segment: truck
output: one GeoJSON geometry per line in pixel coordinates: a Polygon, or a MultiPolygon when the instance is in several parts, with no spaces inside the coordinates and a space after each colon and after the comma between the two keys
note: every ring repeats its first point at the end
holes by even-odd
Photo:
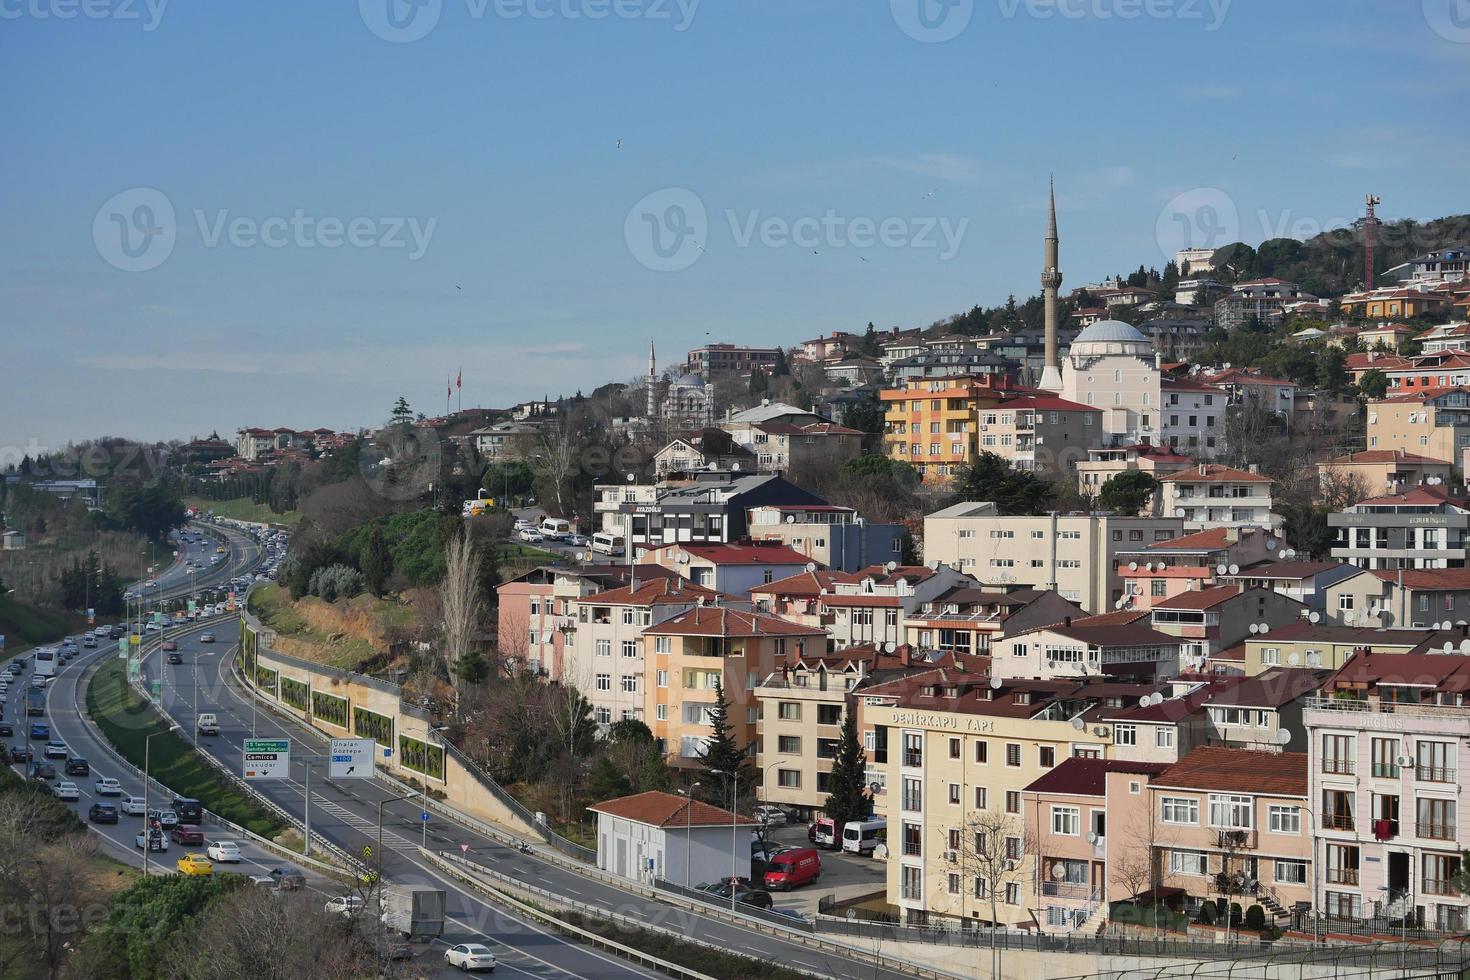
{"type": "Polygon", "coordinates": [[[425,886],[388,884],[384,886],[380,901],[382,923],[387,928],[401,934],[405,939],[426,938],[439,938],[443,933],[446,910],[446,891],[425,886]]]}
{"type": "Polygon", "coordinates": [[[32,688],[27,692],[26,705],[26,713],[28,717],[44,716],[46,708],[46,693],[44,688],[32,688]]]}

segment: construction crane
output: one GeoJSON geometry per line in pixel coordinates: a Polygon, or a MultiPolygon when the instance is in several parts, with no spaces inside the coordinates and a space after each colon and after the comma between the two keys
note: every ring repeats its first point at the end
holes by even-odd
{"type": "Polygon", "coordinates": [[[1381,198],[1371,193],[1366,197],[1366,213],[1364,225],[1365,247],[1365,272],[1364,289],[1372,290],[1376,281],[1375,270],[1375,255],[1377,222],[1376,215],[1376,206],[1381,203],[1381,198]]]}

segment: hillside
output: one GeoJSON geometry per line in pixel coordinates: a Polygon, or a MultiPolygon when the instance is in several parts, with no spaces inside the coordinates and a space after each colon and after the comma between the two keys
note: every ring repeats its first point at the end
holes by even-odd
{"type": "Polygon", "coordinates": [[[57,641],[66,635],[69,627],[67,618],[59,613],[44,611],[15,600],[13,596],[0,595],[0,635],[5,636],[5,655],[13,655],[33,646],[57,641]]]}

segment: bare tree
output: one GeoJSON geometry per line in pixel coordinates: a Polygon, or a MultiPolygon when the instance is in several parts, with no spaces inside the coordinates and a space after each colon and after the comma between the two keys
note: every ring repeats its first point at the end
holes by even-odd
{"type": "Polygon", "coordinates": [[[439,589],[444,615],[444,633],[443,654],[446,668],[456,680],[456,704],[463,700],[463,686],[471,664],[475,658],[482,610],[479,584],[481,557],[480,552],[462,532],[451,539],[446,550],[446,573],[439,589]]]}
{"type": "Polygon", "coordinates": [[[1341,511],[1368,498],[1372,493],[1368,481],[1361,474],[1350,472],[1336,466],[1327,466],[1320,473],[1320,481],[1319,492],[1322,503],[1331,511],[1341,511]]]}
{"type": "Polygon", "coordinates": [[[7,955],[27,958],[45,964],[47,976],[58,977],[67,956],[87,927],[94,926],[105,917],[105,900],[98,899],[94,883],[96,847],[93,837],[74,835],[61,843],[37,845],[35,836],[26,841],[14,837],[7,845],[4,869],[0,874],[0,893],[6,906],[19,912],[9,924],[22,941],[15,948],[6,950],[7,955]]]}
{"type": "Polygon", "coordinates": [[[1005,890],[1012,885],[1019,885],[1025,876],[1024,857],[1026,852],[1024,827],[1017,818],[1002,811],[986,809],[974,811],[967,817],[961,831],[961,846],[955,855],[955,863],[963,879],[975,881],[977,897],[987,900],[990,907],[992,975],[1000,976],[999,953],[995,944],[995,929],[999,928],[999,906],[1005,890]]]}
{"type": "Polygon", "coordinates": [[[1160,865],[1160,848],[1167,843],[1160,830],[1154,810],[1150,805],[1145,822],[1128,827],[1126,840],[1120,840],[1115,854],[1110,841],[1106,872],[1109,880],[1122,884],[1136,908],[1140,894],[1151,893],[1156,904],[1162,880],[1160,865]]]}

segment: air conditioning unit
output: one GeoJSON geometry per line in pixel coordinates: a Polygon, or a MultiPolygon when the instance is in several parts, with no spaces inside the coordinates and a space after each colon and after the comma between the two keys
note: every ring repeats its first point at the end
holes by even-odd
{"type": "Polygon", "coordinates": [[[952,864],[958,862],[958,852],[954,850],[947,850],[943,852],[943,860],[952,864]]]}
{"type": "Polygon", "coordinates": [[[1414,763],[1414,757],[1407,755],[1401,755],[1396,757],[1395,762],[1399,767],[1411,767],[1414,763]]]}

